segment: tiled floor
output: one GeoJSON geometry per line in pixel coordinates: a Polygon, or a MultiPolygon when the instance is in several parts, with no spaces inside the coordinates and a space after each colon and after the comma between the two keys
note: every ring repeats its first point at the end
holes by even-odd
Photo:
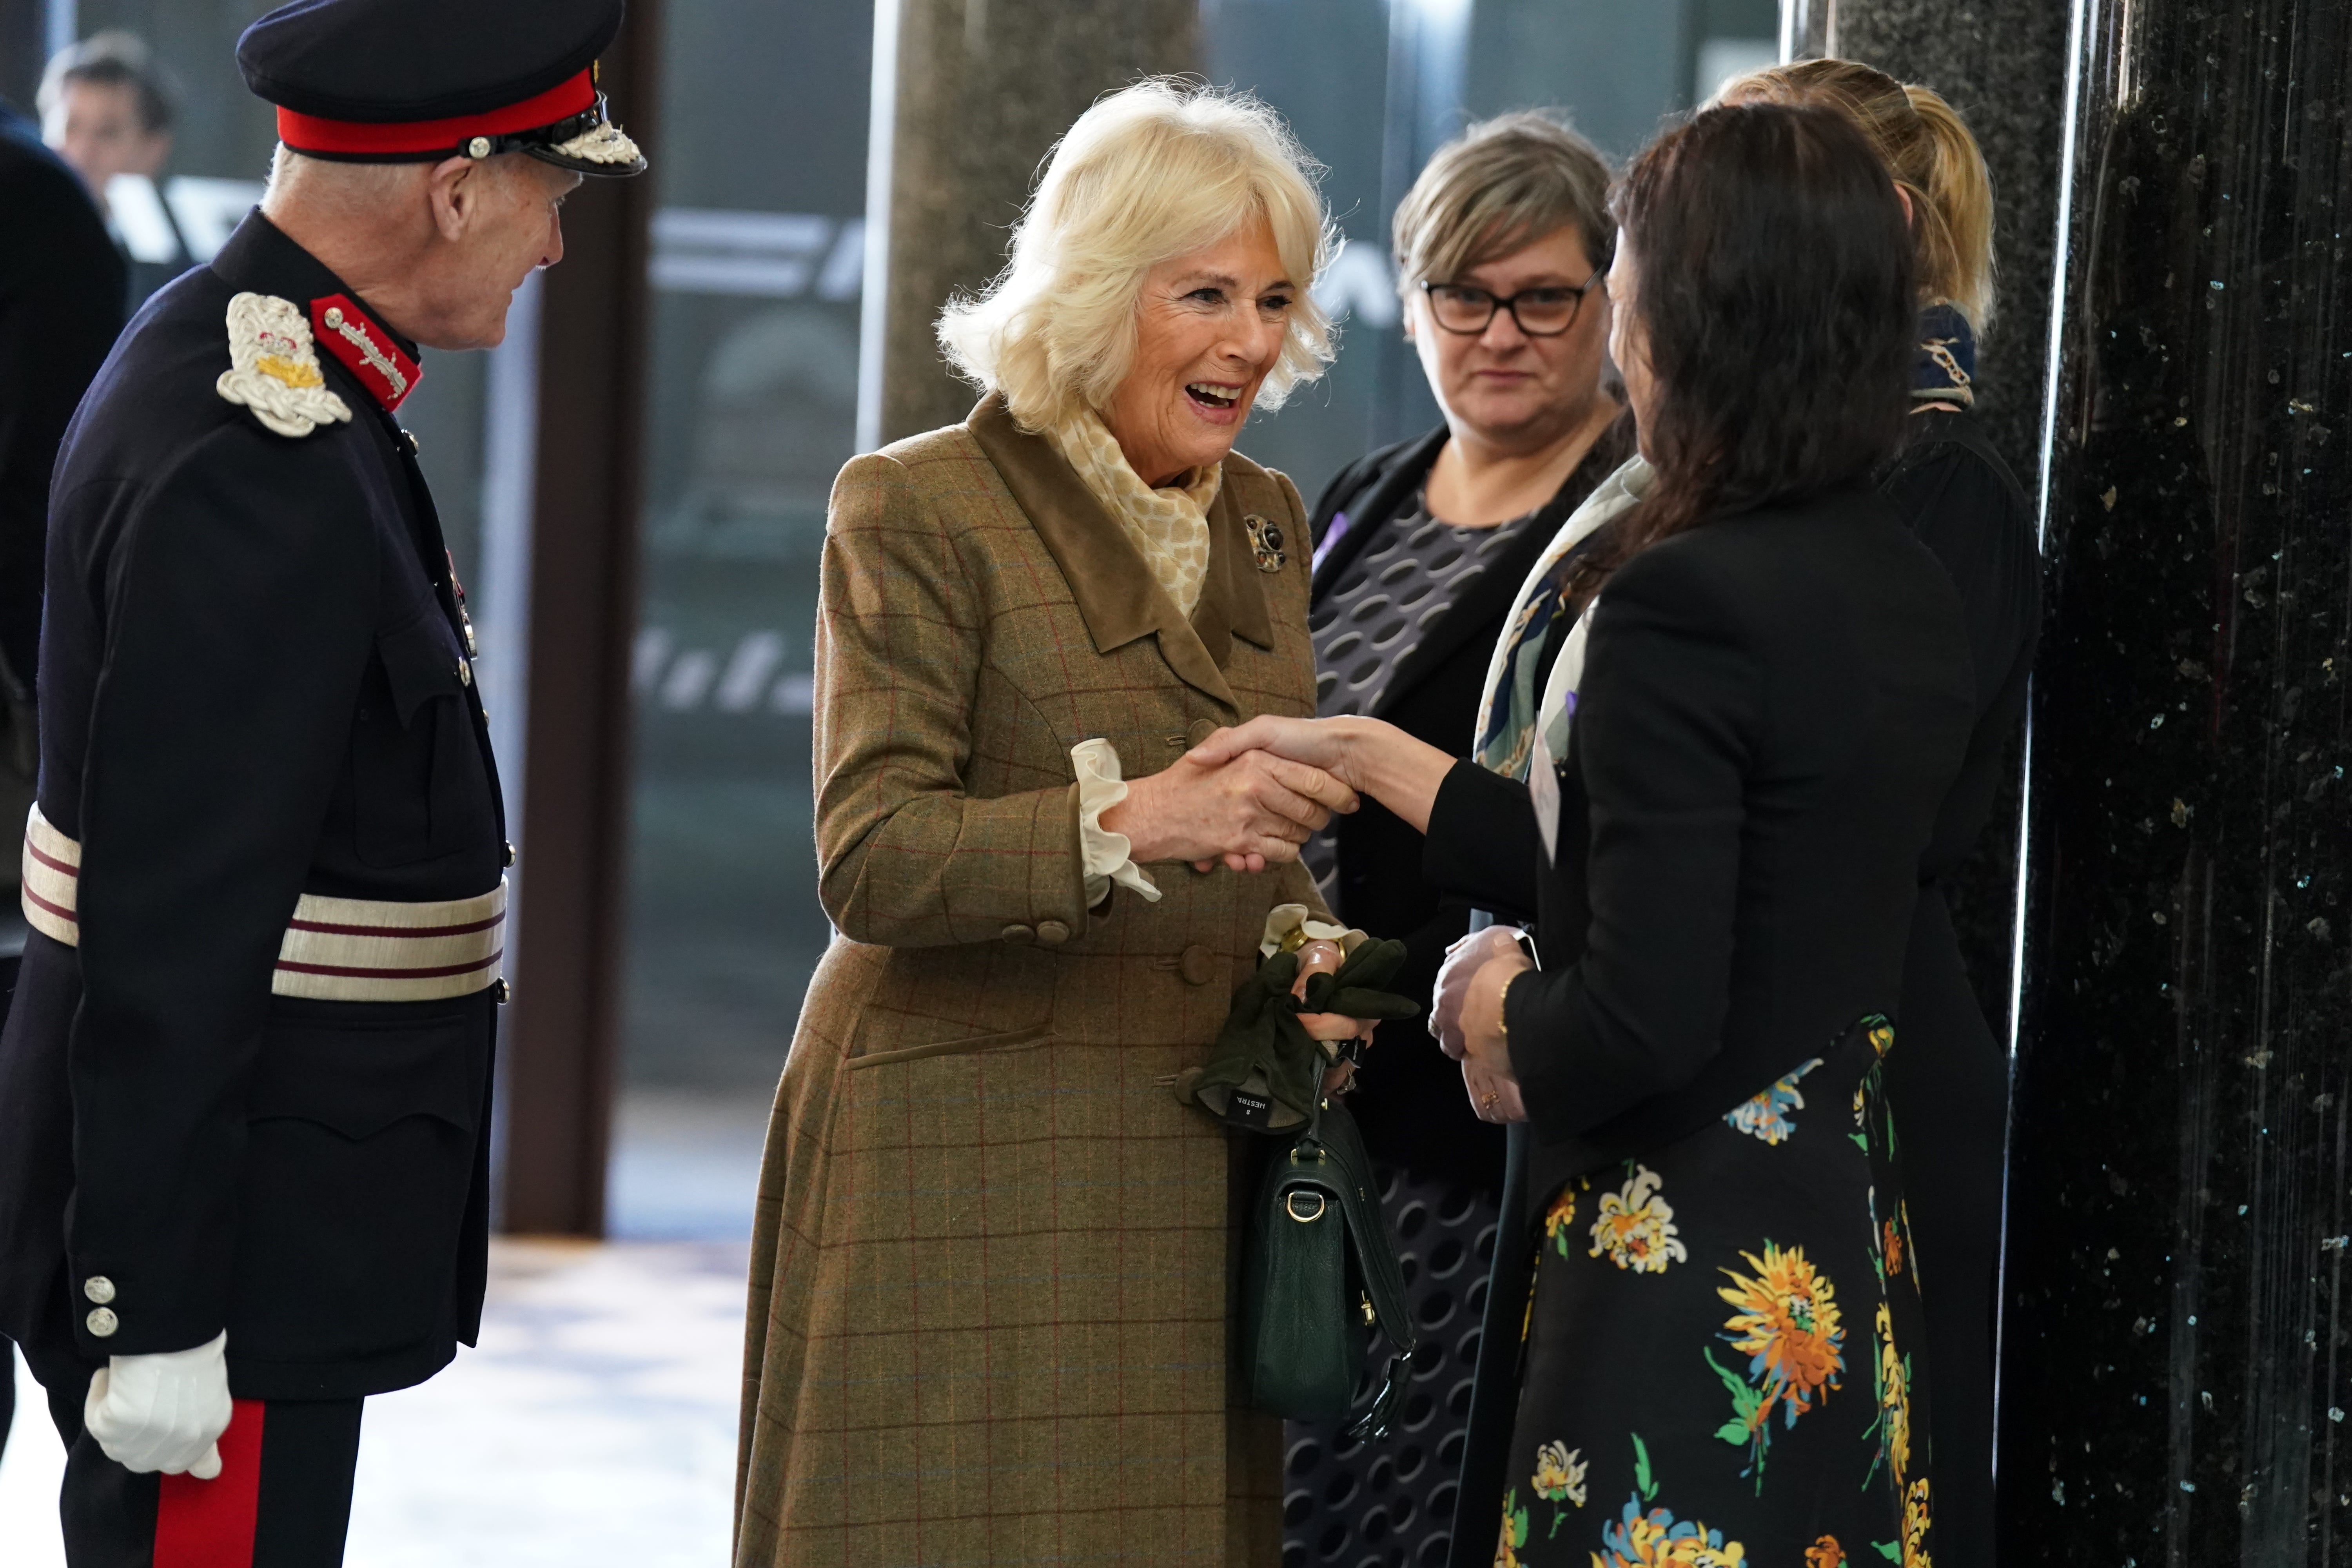
{"type": "MultiPolygon", "coordinates": [[[[728,1557],[746,1244],[763,1106],[632,1096],[623,1108],[614,1173],[614,1232],[632,1238],[602,1245],[506,1239],[495,1244],[482,1344],[427,1384],[368,1402],[347,1565],[361,1568],[723,1568],[728,1557]]],[[[38,1392],[20,1370],[19,1420],[0,1468],[0,1563],[8,1568],[63,1568],[54,1507],[62,1456],[38,1392]]]]}

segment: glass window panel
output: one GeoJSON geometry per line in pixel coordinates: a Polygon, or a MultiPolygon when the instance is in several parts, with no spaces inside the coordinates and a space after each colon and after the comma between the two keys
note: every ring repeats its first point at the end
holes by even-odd
{"type": "MultiPolygon", "coordinates": [[[[831,932],[815,896],[809,708],[818,563],[830,484],[854,449],[871,5],[814,8],[717,0],[664,11],[665,98],[649,151],[658,191],[650,268],[654,292],[643,605],[634,669],[638,726],[622,1123],[614,1221],[621,1231],[695,1229],[709,1216],[688,1170],[661,1153],[686,1126],[709,1138],[717,1125],[677,1111],[695,1096],[726,1098],[764,1113],[812,969],[831,932]]],[[[748,1225],[751,1170],[726,1206],[748,1225]]]]}

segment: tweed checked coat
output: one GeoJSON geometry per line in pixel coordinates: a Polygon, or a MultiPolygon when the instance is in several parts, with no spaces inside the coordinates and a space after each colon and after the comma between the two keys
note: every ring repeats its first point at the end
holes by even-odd
{"type": "Polygon", "coordinates": [[[1205,1056],[1276,903],[1320,905],[1300,867],[1252,875],[1154,864],[1158,904],[1118,888],[1090,910],[1083,889],[1072,746],[1105,737],[1130,780],[1161,770],[1212,730],[1261,712],[1314,712],[1306,561],[1255,559],[1244,520],[1260,516],[1302,547],[1305,510],[1289,479],[1232,456],[1210,515],[1213,557],[1194,616],[1181,617],[1119,528],[1047,441],[1021,432],[992,395],[968,420],[852,461],[834,490],[819,611],[814,764],[822,899],[838,931],[812,984],[774,1106],[755,1224],[739,1483],[738,1566],[1019,1563],[1272,1564],[1279,1558],[1279,1423],[1241,1408],[1228,1392],[1229,1243],[1250,1152],[1171,1095],[1173,1077],[1205,1056]]]}

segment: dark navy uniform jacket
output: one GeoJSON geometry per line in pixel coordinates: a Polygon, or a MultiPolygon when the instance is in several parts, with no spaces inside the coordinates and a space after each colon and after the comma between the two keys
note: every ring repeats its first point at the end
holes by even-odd
{"type": "MultiPolygon", "coordinates": [[[[53,1388],[113,1355],[181,1350],[226,1331],[232,1392],[254,1399],[352,1397],[428,1378],[476,1334],[484,1279],[495,987],[442,1002],[359,1003],[272,995],[279,943],[301,894],[409,902],[469,899],[497,889],[506,857],[503,811],[439,525],[410,444],[370,383],[322,352],[324,382],[353,416],[298,438],[274,433],[215,387],[232,363],[226,312],[240,290],[283,298],[300,310],[350,289],[257,212],[214,260],[154,296],[106,363],[68,432],[54,487],[40,672],[42,815],[81,847],[78,948],[35,932],[0,1048],[0,1322],[53,1388]],[[110,1334],[92,1333],[88,1297],[110,1296],[110,1334]]],[[[369,317],[373,335],[413,359],[415,349],[369,317]]]]}

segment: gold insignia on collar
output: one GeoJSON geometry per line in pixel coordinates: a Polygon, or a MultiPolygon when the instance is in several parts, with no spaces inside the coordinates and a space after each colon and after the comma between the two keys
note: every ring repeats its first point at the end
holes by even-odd
{"type": "Polygon", "coordinates": [[[326,389],[309,321],[292,301],[276,297],[241,291],[231,300],[226,315],[233,367],[217,377],[216,391],[226,401],[250,408],[264,427],[288,437],[305,437],[323,424],[350,421],[352,412],[341,397],[326,389]]]}
{"type": "Polygon", "coordinates": [[[1257,514],[1248,514],[1243,519],[1257,566],[1264,573],[1279,573],[1286,564],[1286,538],[1280,526],[1257,514]]]}

